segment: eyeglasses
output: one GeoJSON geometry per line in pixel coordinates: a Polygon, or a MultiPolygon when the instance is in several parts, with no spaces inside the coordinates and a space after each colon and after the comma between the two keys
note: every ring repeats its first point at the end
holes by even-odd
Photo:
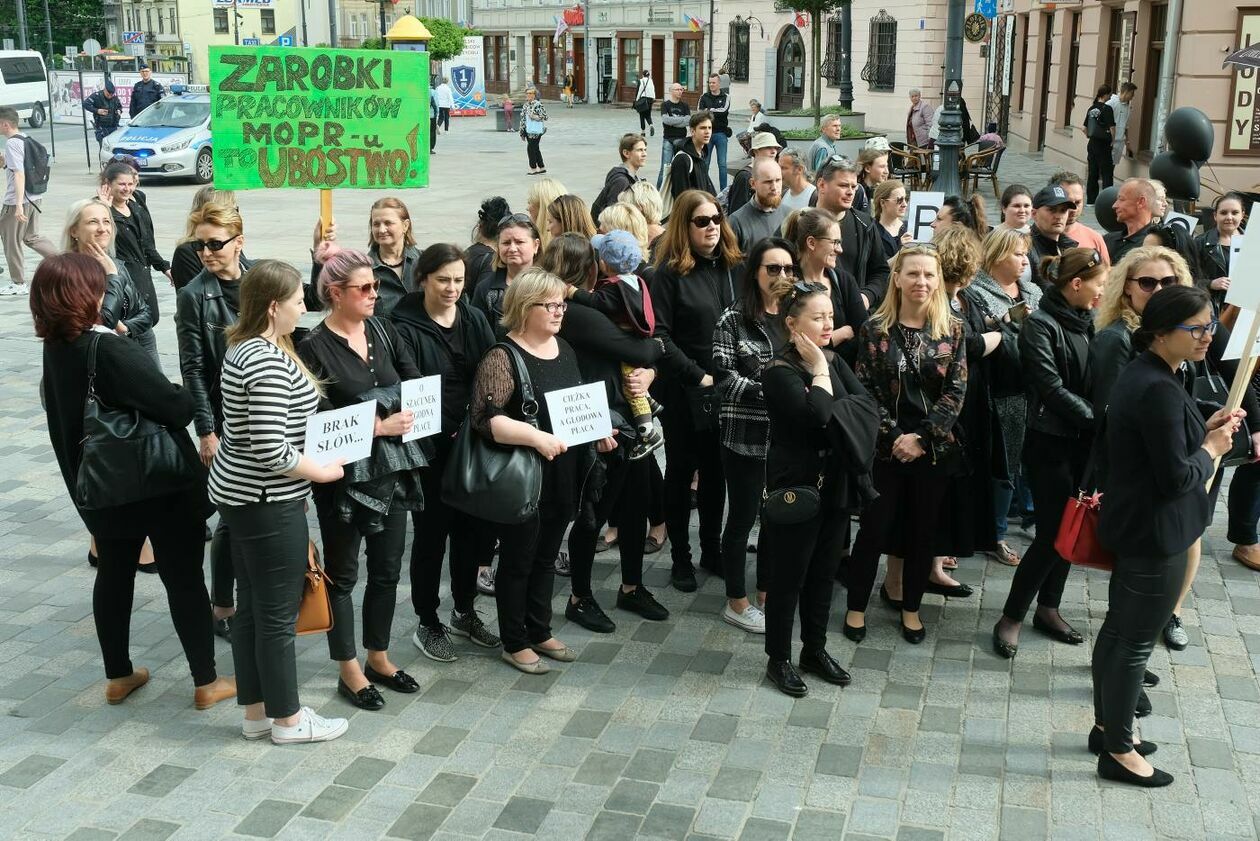
{"type": "Polygon", "coordinates": [[[194,239],[190,243],[195,254],[207,248],[211,253],[217,253],[223,250],[229,244],[239,237],[239,235],[226,240],[207,240],[203,241],[194,239]]]}
{"type": "Polygon", "coordinates": [[[777,277],[785,275],[789,277],[795,276],[796,271],[794,266],[790,264],[764,264],[762,267],[770,277],[777,277]]]}
{"type": "Polygon", "coordinates": [[[568,306],[568,302],[548,302],[544,303],[537,303],[532,306],[543,307],[549,314],[554,315],[561,314],[567,311],[568,306]]]}
{"type": "Polygon", "coordinates": [[[1215,335],[1220,325],[1218,320],[1214,319],[1205,325],[1186,325],[1182,324],[1176,325],[1176,329],[1182,330],[1188,332],[1194,340],[1200,341],[1206,336],[1211,336],[1215,335]]]}
{"type": "Polygon", "coordinates": [[[1139,277],[1129,278],[1134,282],[1145,292],[1151,292],[1155,290],[1157,285],[1160,289],[1178,285],[1178,278],[1175,276],[1168,276],[1159,278],[1148,276],[1141,276],[1139,277]]]}
{"type": "Polygon", "coordinates": [[[833,248],[839,249],[842,248],[842,240],[838,238],[822,237],[813,237],[816,241],[825,242],[830,242],[833,248]]]}
{"type": "Polygon", "coordinates": [[[367,294],[368,290],[374,293],[379,291],[380,285],[381,285],[379,281],[374,281],[370,283],[351,285],[347,284],[343,286],[344,289],[349,290],[361,291],[363,294],[367,294]]]}
{"type": "Polygon", "coordinates": [[[723,219],[722,213],[718,213],[710,216],[696,216],[691,219],[691,223],[698,229],[703,229],[712,226],[720,226],[723,219]]]}

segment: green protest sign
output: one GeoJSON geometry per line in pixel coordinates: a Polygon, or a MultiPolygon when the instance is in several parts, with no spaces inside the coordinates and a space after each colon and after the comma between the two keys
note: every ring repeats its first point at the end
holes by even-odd
{"type": "Polygon", "coordinates": [[[215,186],[221,189],[262,189],[407,188],[427,186],[429,171],[429,55],[421,52],[270,47],[209,47],[215,186]]]}

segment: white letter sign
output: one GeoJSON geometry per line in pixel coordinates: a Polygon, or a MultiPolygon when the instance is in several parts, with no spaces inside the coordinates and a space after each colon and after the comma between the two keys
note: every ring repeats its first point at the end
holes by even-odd
{"type": "Polygon", "coordinates": [[[934,232],[931,226],[944,202],[945,196],[944,192],[929,192],[915,191],[911,195],[906,218],[907,231],[911,234],[911,239],[915,242],[925,243],[932,241],[934,232]]]}
{"type": "Polygon", "coordinates": [[[1255,310],[1260,308],[1260,237],[1243,237],[1237,234],[1232,237],[1229,267],[1230,286],[1226,293],[1226,303],[1233,304],[1245,310],[1255,310]]]}
{"type": "Polygon", "coordinates": [[[313,415],[307,421],[304,453],[323,466],[339,459],[348,464],[370,456],[372,445],[377,401],[369,401],[313,415]]]}
{"type": "Polygon", "coordinates": [[[402,409],[414,413],[414,419],[411,431],[402,436],[402,441],[407,442],[434,435],[441,431],[441,375],[434,375],[401,382],[402,409]]]}
{"type": "Polygon", "coordinates": [[[568,446],[583,444],[609,437],[612,432],[606,387],[603,382],[599,382],[550,392],[545,395],[554,435],[568,446]]]}

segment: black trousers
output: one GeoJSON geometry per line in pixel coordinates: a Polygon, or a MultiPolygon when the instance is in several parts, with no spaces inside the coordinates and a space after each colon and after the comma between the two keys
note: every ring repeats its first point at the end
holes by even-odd
{"type": "Polygon", "coordinates": [[[1188,555],[1186,551],[1167,557],[1119,556],[1110,578],[1108,613],[1096,640],[1092,658],[1095,722],[1104,728],[1104,745],[1107,752],[1119,754],[1132,750],[1132,723],[1144,673],[1151,653],[1173,611],[1184,580],[1188,555]]]}
{"type": "Polygon", "coordinates": [[[829,499],[823,497],[823,514],[807,522],[786,526],[775,525],[763,520],[761,530],[763,539],[758,551],[771,557],[771,573],[765,605],[766,624],[765,651],[769,660],[789,660],[791,656],[792,630],[798,608],[801,622],[800,637],[804,651],[815,652],[825,649],[827,624],[831,609],[835,572],[840,558],[842,525],[848,516],[828,511],[829,499]]]}
{"type": "Polygon", "coordinates": [[[129,655],[129,632],[138,559],[146,537],[151,541],[159,576],[166,592],[172,621],[189,665],[196,686],[214,682],[216,676],[209,599],[204,582],[201,563],[204,547],[204,520],[186,504],[187,496],[181,495],[154,498],[143,506],[131,506],[141,510],[142,520],[136,523],[132,534],[124,537],[96,537],[98,565],[93,591],[93,615],[107,679],[124,678],[135,671],[129,655]]]}
{"type": "Polygon", "coordinates": [[[665,524],[664,491],[664,483],[663,474],[659,462],[655,458],[646,460],[650,463],[649,482],[650,499],[648,509],[648,520],[651,527],[658,527],[665,524]]]}
{"type": "Polygon", "coordinates": [[[384,530],[365,539],[356,526],[341,521],[336,513],[334,501],[337,483],[327,485],[316,485],[313,492],[320,526],[325,570],[331,580],[330,592],[334,626],[327,634],[330,659],[340,661],[355,659],[353,591],[358,579],[360,548],[366,543],[366,562],[367,580],[363,600],[363,645],[369,651],[388,651],[407,530],[407,513],[394,505],[384,519],[384,530]]]}
{"type": "Polygon", "coordinates": [[[666,465],[664,480],[665,519],[674,568],[691,567],[692,557],[689,536],[690,512],[690,485],[693,474],[699,471],[698,498],[699,534],[702,559],[711,559],[714,565],[720,562],[722,520],[725,497],[725,484],[722,470],[720,436],[718,429],[697,430],[693,427],[686,400],[681,390],[670,392],[669,408],[661,416],[665,437],[666,465]]]}
{"type": "Polygon", "coordinates": [[[591,579],[596,543],[604,523],[608,522],[618,528],[617,546],[621,564],[621,584],[639,586],[642,582],[644,547],[647,532],[647,515],[652,459],[647,458],[632,462],[619,457],[611,461],[602,495],[595,509],[594,524],[586,525],[580,519],[573,524],[568,539],[572,594],[580,598],[593,596],[591,579]]]}
{"type": "Polygon", "coordinates": [[[653,125],[652,112],[650,108],[642,110],[635,109],[637,114],[638,112],[641,132],[648,127],[653,125]]]}
{"type": "Polygon", "coordinates": [[[1088,174],[1087,178],[1086,199],[1087,204],[1093,204],[1099,192],[1113,186],[1114,176],[1114,160],[1112,154],[1112,143],[1108,140],[1091,140],[1087,144],[1087,160],[1088,174]]]}
{"type": "Polygon", "coordinates": [[[295,641],[295,628],[307,567],[308,531],[304,500],[234,506],[220,506],[219,510],[230,531],[238,587],[237,609],[232,626],[232,645],[239,706],[263,702],[267,717],[287,717],[299,711],[295,641]]]}
{"type": "Polygon", "coordinates": [[[211,600],[214,607],[231,608],[234,604],[234,594],[235,578],[229,529],[224,518],[220,517],[212,535],[210,550],[211,582],[211,600]]]}
{"type": "Polygon", "coordinates": [[[934,464],[928,454],[907,464],[876,458],[873,468],[873,482],[880,496],[862,511],[859,529],[848,564],[847,584],[848,588],[847,606],[850,611],[865,612],[869,602],[880,557],[893,546],[893,529],[897,530],[899,545],[904,550],[902,605],[905,612],[918,612],[930,576],[935,549],[937,525],[950,480],[944,468],[934,464]]]}
{"type": "Polygon", "coordinates": [[[509,653],[520,652],[551,637],[551,601],[553,594],[554,562],[569,522],[568,518],[544,510],[541,516],[536,516],[520,524],[495,526],[500,546],[499,561],[495,578],[496,601],[500,635],[504,650],[509,653]]]}
{"type": "Polygon", "coordinates": [[[527,151],[528,163],[531,168],[545,168],[545,164],[540,149],[541,135],[527,135],[527,151]]]}
{"type": "Polygon", "coordinates": [[[439,108],[438,123],[444,131],[449,131],[450,125],[450,108],[439,108]]]}
{"type": "Polygon", "coordinates": [[[130,276],[136,288],[141,294],[150,310],[152,318],[152,323],[155,327],[160,318],[160,313],[158,299],[149,266],[141,264],[127,262],[123,264],[130,276]]]}
{"type": "MultiPolygon", "coordinates": [[[[729,510],[721,538],[721,550],[726,596],[729,600],[747,598],[746,579],[747,538],[759,515],[765,482],[765,459],[741,455],[723,446],[719,451],[726,485],[729,510]]],[[[756,590],[767,591],[770,578],[770,557],[764,546],[764,530],[759,533],[756,569],[756,590]]]]}
{"type": "Polygon", "coordinates": [[[1053,548],[1066,502],[1076,494],[1091,447],[1091,439],[1070,439],[1028,429],[1025,438],[1024,460],[1028,483],[1033,496],[1036,533],[1033,541],[1015,571],[1010,591],[1003,610],[1003,615],[1016,622],[1023,622],[1035,596],[1039,605],[1051,609],[1058,609],[1071,566],[1053,548]]]}
{"type": "Polygon", "coordinates": [[[449,570],[454,607],[461,613],[467,613],[473,609],[476,593],[476,578],[479,565],[490,565],[494,550],[494,530],[492,525],[476,519],[445,504],[441,498],[442,476],[452,447],[451,440],[442,436],[434,463],[419,472],[425,500],[425,510],[412,512],[413,538],[410,559],[411,594],[413,607],[422,625],[435,628],[440,622],[438,611],[443,558],[447,556],[447,546],[449,537],[449,570]]]}

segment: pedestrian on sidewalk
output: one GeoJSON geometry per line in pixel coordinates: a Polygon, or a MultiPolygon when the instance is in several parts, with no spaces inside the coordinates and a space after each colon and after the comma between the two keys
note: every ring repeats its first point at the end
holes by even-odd
{"type": "Polygon", "coordinates": [[[438,124],[441,131],[450,132],[450,115],[454,105],[454,98],[448,77],[442,76],[436,90],[436,98],[438,109],[438,124]]]}
{"type": "Polygon", "coordinates": [[[656,186],[658,190],[662,190],[665,165],[673,159],[678,147],[686,140],[691,113],[689,106],[681,100],[683,87],[676,83],[670,86],[668,99],[661,102],[661,113],[663,128],[662,155],[656,186]]]}
{"type": "Polygon", "coordinates": [[[4,163],[7,173],[7,180],[0,217],[0,235],[11,279],[10,283],[0,288],[0,295],[18,295],[27,293],[29,288],[25,281],[23,261],[23,246],[30,247],[44,257],[54,256],[58,252],[55,245],[39,233],[38,222],[42,212],[40,202],[32,197],[26,190],[26,136],[18,131],[19,118],[15,109],[0,106],[0,135],[4,136],[4,163]]]}
{"type": "Polygon", "coordinates": [[[547,172],[540,148],[540,142],[546,131],[547,112],[537,97],[538,93],[536,88],[532,86],[526,89],[526,100],[522,108],[520,136],[527,144],[527,152],[530,176],[547,172]]]}
{"type": "Polygon", "coordinates": [[[650,71],[645,69],[642,73],[636,92],[633,107],[639,116],[640,124],[640,134],[646,128],[649,132],[649,136],[654,136],[655,128],[652,119],[652,108],[656,95],[654,82],[651,77],[650,71]]]}
{"type": "Polygon", "coordinates": [[[1084,126],[1087,139],[1087,204],[1094,204],[1100,191],[1112,187],[1114,167],[1112,148],[1116,135],[1116,117],[1107,101],[1111,95],[1111,86],[1103,85],[1098,90],[1094,100],[1087,112],[1084,126]]]}
{"type": "Polygon", "coordinates": [[[699,99],[699,109],[710,112],[713,124],[713,133],[705,154],[704,163],[707,171],[713,157],[717,157],[719,177],[719,189],[726,189],[728,181],[727,160],[727,146],[732,132],[729,126],[730,98],[728,93],[721,91],[718,74],[712,74],[708,82],[708,91],[699,99]]]}

